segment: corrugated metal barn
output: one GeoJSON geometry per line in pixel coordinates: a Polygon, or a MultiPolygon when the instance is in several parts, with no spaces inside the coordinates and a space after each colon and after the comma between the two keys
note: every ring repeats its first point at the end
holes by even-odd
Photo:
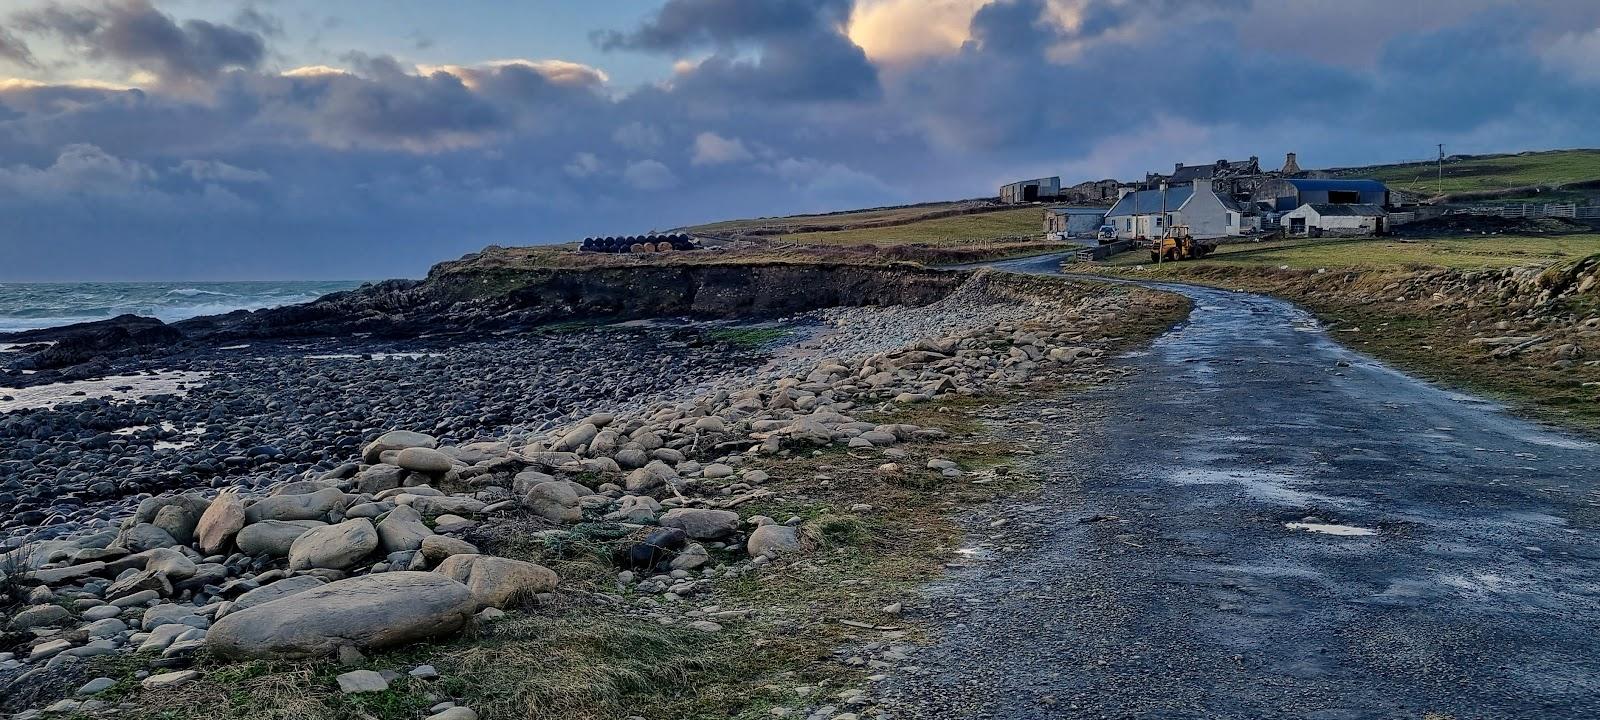
{"type": "Polygon", "coordinates": [[[1055,199],[1060,193],[1060,177],[1048,177],[1021,181],[1008,184],[1000,187],[999,198],[1001,203],[1010,204],[1033,202],[1043,199],[1055,199]]]}

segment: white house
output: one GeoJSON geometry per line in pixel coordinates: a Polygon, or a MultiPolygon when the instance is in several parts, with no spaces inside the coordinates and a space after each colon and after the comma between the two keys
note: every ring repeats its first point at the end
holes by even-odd
{"type": "Polygon", "coordinates": [[[1106,223],[1114,227],[1119,238],[1160,238],[1168,226],[1187,226],[1192,237],[1209,238],[1240,235],[1243,211],[1236,203],[1215,193],[1208,182],[1201,182],[1197,191],[1195,184],[1129,192],[1118,200],[1106,217],[1106,223]]]}
{"type": "Polygon", "coordinates": [[[1387,214],[1381,206],[1374,204],[1351,204],[1307,203],[1283,215],[1281,222],[1286,234],[1293,236],[1369,236],[1383,233],[1386,229],[1387,214]]]}

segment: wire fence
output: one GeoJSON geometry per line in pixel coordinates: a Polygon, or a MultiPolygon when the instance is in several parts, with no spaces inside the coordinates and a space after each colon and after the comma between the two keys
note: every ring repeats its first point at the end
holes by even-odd
{"type": "Polygon", "coordinates": [[[1517,204],[1473,205],[1452,210],[1455,214],[1489,215],[1510,218],[1530,218],[1553,217],[1580,219],[1600,219],[1600,206],[1581,206],[1574,203],[1519,203],[1517,204]]]}

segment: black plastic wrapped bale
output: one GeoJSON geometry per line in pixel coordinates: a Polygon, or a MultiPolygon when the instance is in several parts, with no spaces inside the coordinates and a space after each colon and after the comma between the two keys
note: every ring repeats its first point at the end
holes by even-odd
{"type": "Polygon", "coordinates": [[[663,528],[651,532],[645,539],[631,546],[617,548],[613,559],[618,565],[632,569],[669,569],[670,561],[688,545],[688,536],[683,530],[674,528],[663,528]]]}

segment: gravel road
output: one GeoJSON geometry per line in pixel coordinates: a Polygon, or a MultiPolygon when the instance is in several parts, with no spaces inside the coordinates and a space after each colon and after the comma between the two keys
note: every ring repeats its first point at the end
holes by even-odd
{"type": "MultiPolygon", "coordinates": [[[[1600,548],[1595,544],[1600,454],[1595,444],[1511,417],[1497,405],[1416,380],[1335,343],[1306,311],[1260,295],[1166,285],[1196,301],[1193,316],[1145,351],[1119,361],[1138,371],[1127,381],[1074,400],[1033,400],[1007,416],[1017,436],[1039,442],[1045,486],[1038,496],[991,508],[971,518],[974,560],[931,591],[926,611],[940,629],[940,642],[916,655],[879,690],[893,717],[948,718],[1590,718],[1600,716],[1600,548]]],[[[1000,263],[1011,271],[1054,274],[1059,257],[1000,263]]]]}

